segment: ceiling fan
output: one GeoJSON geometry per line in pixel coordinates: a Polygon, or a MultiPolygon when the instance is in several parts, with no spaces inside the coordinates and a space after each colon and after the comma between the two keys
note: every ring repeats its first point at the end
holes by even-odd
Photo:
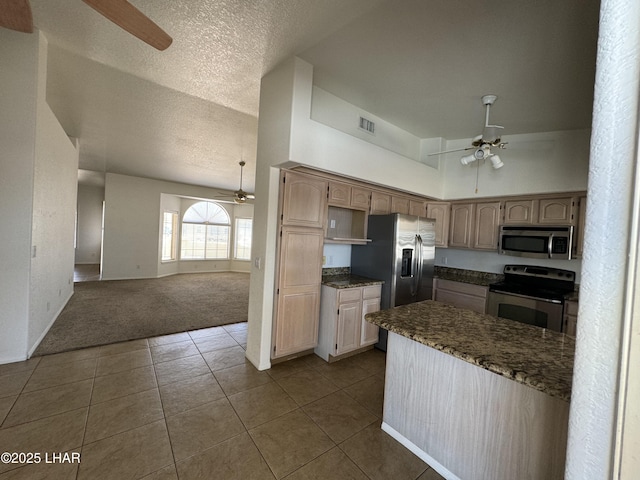
{"type": "Polygon", "coordinates": [[[489,159],[494,169],[500,169],[504,164],[498,155],[491,153],[491,147],[496,147],[502,149],[506,148],[507,142],[501,142],[501,137],[503,126],[489,124],[489,120],[490,108],[497,99],[497,95],[483,95],[482,101],[486,108],[485,124],[484,129],[482,134],[477,136],[472,139],[472,146],[429,154],[431,156],[460,151],[475,150],[472,154],[463,156],[460,162],[464,165],[468,165],[476,161],[489,159]]]}
{"type": "MultiPolygon", "coordinates": [[[[172,42],[172,38],[150,19],[126,0],[82,0],[87,4],[111,21],[133,35],[159,50],[165,50],[172,42]]],[[[25,33],[32,33],[34,29],[31,8],[29,0],[2,0],[0,10],[0,27],[6,28],[25,33]]]]}
{"type": "Polygon", "coordinates": [[[222,195],[215,198],[220,199],[233,199],[234,203],[241,204],[245,203],[249,199],[255,199],[255,195],[245,192],[242,188],[243,168],[246,164],[244,160],[239,162],[241,170],[240,175],[240,185],[239,189],[235,191],[232,195],[220,194],[222,195]]]}

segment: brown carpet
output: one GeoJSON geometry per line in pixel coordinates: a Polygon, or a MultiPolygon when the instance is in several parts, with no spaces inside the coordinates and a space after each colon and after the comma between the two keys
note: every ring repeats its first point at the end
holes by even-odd
{"type": "Polygon", "coordinates": [[[249,273],[219,273],[181,274],[157,279],[82,282],[74,284],[74,294],[34,353],[38,356],[82,348],[203,328],[247,321],[249,289],[249,273]]]}

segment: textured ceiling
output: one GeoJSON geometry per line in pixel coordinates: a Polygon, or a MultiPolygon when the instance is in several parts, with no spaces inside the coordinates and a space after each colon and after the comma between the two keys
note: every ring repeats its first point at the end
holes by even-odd
{"type": "Polygon", "coordinates": [[[322,0],[188,0],[178,1],[130,0],[171,35],[174,43],[161,53],[120,29],[79,0],[31,0],[35,24],[50,41],[47,99],[68,134],[80,140],[80,168],[156,178],[227,189],[238,188],[240,158],[247,160],[243,187],[253,190],[260,77],[286,58],[297,55],[315,65],[315,84],[423,138],[440,136],[451,139],[477,136],[485,119],[480,96],[495,92],[499,97],[492,111],[492,120],[505,126],[505,135],[511,134],[590,127],[599,2],[592,0],[517,2],[510,0],[322,0]]]}

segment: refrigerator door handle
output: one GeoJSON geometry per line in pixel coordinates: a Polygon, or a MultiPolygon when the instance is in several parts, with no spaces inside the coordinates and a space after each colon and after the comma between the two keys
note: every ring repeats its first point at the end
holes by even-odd
{"type": "Polygon", "coordinates": [[[411,293],[410,291],[412,297],[416,296],[419,288],[422,271],[422,243],[420,235],[416,235],[414,239],[414,270],[414,274],[412,279],[411,288],[411,293]]]}
{"type": "Polygon", "coordinates": [[[423,267],[423,241],[421,235],[417,235],[418,245],[418,260],[419,264],[417,266],[417,274],[418,280],[417,278],[416,295],[422,287],[423,267]]]}

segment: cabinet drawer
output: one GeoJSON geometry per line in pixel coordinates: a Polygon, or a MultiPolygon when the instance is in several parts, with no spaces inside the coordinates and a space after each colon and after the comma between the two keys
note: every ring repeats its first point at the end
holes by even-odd
{"type": "Polygon", "coordinates": [[[376,285],[372,286],[369,286],[363,287],[363,299],[366,299],[377,298],[381,296],[381,285],[376,285]]]}
{"type": "Polygon", "coordinates": [[[488,287],[484,286],[471,284],[440,279],[436,279],[436,289],[447,290],[468,295],[481,297],[482,298],[486,298],[488,290],[488,287]]]}
{"type": "Polygon", "coordinates": [[[578,312],[578,302],[573,301],[569,301],[565,303],[565,314],[577,316],[578,312]]]}
{"type": "Polygon", "coordinates": [[[362,291],[360,287],[356,288],[340,289],[338,295],[338,302],[341,303],[357,301],[361,300],[361,295],[362,291]]]}

